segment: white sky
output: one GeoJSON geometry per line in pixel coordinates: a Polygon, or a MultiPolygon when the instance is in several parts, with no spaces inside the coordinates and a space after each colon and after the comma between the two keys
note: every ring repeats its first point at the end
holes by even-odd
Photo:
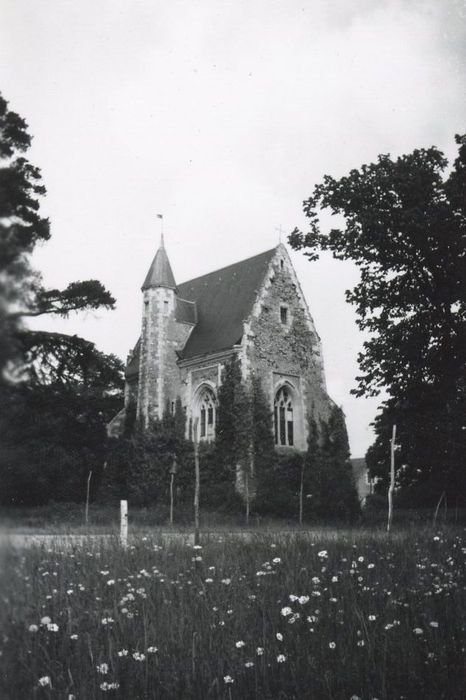
{"type": "MultiPolygon", "coordinates": [[[[155,214],[164,213],[166,246],[178,283],[275,246],[278,228],[306,227],[301,204],[325,173],[340,176],[385,152],[395,156],[434,143],[451,156],[455,153],[453,134],[465,132],[466,96],[465,86],[466,16],[464,0],[245,0],[0,0],[0,89],[12,108],[25,118],[35,139],[28,158],[41,169],[48,192],[42,208],[52,221],[52,239],[33,256],[47,286],[63,286],[77,279],[99,278],[117,299],[117,311],[76,316],[66,321],[41,320],[42,327],[80,334],[123,359],[138,337],[140,325],[141,285],[159,242],[160,226],[155,214]]],[[[378,402],[350,396],[357,370],[356,357],[362,341],[343,293],[357,278],[352,266],[326,258],[311,264],[300,254],[291,254],[323,344],[329,392],[346,413],[353,456],[362,456],[373,438],[369,427],[378,402]]]]}

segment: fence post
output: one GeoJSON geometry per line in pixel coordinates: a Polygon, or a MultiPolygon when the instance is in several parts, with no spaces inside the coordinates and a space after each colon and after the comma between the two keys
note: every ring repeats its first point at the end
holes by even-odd
{"type": "Polygon", "coordinates": [[[389,535],[391,529],[393,514],[393,497],[395,482],[395,457],[396,435],[396,425],[393,425],[392,436],[390,443],[390,483],[388,491],[388,509],[387,532],[389,535]]]}
{"type": "Polygon", "coordinates": [[[199,454],[199,448],[197,431],[198,429],[198,418],[195,418],[193,427],[194,431],[193,437],[194,443],[195,478],[194,505],[195,528],[194,533],[194,541],[195,545],[199,545],[200,536],[199,513],[200,487],[200,477],[199,454]]]}
{"type": "Polygon", "coordinates": [[[92,470],[90,470],[89,473],[87,481],[86,499],[85,514],[85,523],[87,526],[88,522],[89,510],[90,488],[90,484],[92,475],[92,470]]]}
{"type": "Polygon", "coordinates": [[[128,538],[128,504],[127,500],[120,500],[120,541],[122,546],[125,547],[127,546],[128,538]]]}

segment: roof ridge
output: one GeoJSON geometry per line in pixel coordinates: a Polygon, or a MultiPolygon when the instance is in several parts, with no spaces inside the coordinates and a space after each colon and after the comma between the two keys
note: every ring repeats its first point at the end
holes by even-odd
{"type": "Polygon", "coordinates": [[[203,274],[185,281],[179,284],[178,287],[180,287],[200,279],[223,271],[238,265],[242,264],[259,257],[276,251],[280,244],[272,248],[267,250],[249,257],[230,264],[209,272],[203,274]]]}

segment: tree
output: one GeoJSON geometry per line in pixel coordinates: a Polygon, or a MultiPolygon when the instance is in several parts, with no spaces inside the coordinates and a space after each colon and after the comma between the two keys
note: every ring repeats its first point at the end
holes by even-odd
{"type": "MultiPolygon", "coordinates": [[[[222,382],[218,391],[218,404],[215,449],[215,457],[217,464],[217,473],[213,476],[212,483],[215,483],[218,494],[226,506],[237,508],[240,504],[236,488],[238,484],[237,475],[241,485],[244,481],[242,477],[249,468],[252,433],[251,396],[243,382],[240,363],[236,355],[225,366],[222,376],[222,382]]],[[[209,490],[213,487],[208,485],[209,490]]]]}
{"type": "Polygon", "coordinates": [[[121,400],[123,382],[122,363],[114,356],[101,354],[93,344],[76,336],[26,329],[24,318],[52,314],[67,317],[71,312],[87,309],[114,308],[115,301],[109,292],[96,280],[72,282],[63,290],[45,288],[38,273],[31,266],[30,257],[37,243],[50,239],[50,222],[40,214],[40,197],[45,194],[39,169],[29,163],[23,155],[32,143],[25,121],[8,107],[7,103],[0,94],[0,428],[4,437],[0,462],[3,503],[39,503],[49,498],[82,499],[88,471],[92,468],[96,485],[104,456],[105,426],[121,400]]]}
{"type": "MultiPolygon", "coordinates": [[[[357,379],[356,396],[375,396],[384,388],[388,397],[375,424],[378,439],[382,440],[389,419],[396,421],[409,463],[407,469],[412,483],[436,477],[437,487],[448,490],[464,466],[465,435],[464,430],[466,349],[466,138],[457,136],[458,156],[449,175],[445,176],[447,161],[438,148],[420,149],[396,159],[381,154],[376,163],[365,165],[339,180],[327,175],[304,203],[304,210],[311,223],[307,234],[295,229],[288,240],[294,249],[303,251],[310,260],[316,260],[320,251],[331,251],[336,259],[353,261],[360,269],[360,282],[346,293],[346,298],[356,309],[358,326],[369,336],[358,359],[361,372],[357,379]],[[322,208],[344,218],[343,226],[323,234],[320,229],[319,212],[322,208]]],[[[375,449],[369,454],[374,473],[388,471],[388,449],[385,444],[385,453],[375,449]]]]}
{"type": "Polygon", "coordinates": [[[129,499],[135,506],[159,506],[159,514],[168,514],[170,479],[170,470],[176,456],[177,471],[175,482],[175,505],[192,503],[194,463],[192,445],[185,437],[186,416],[179,398],[176,399],[174,415],[167,408],[161,420],[156,420],[151,423],[149,430],[145,430],[135,423],[133,429],[120,438],[111,441],[107,457],[107,464],[103,478],[102,499],[112,500],[129,499]]]}
{"type": "MultiPolygon", "coordinates": [[[[70,283],[65,290],[46,289],[42,284],[39,274],[31,268],[30,256],[38,242],[47,241],[50,237],[50,222],[40,214],[40,198],[47,192],[41,181],[41,171],[30,163],[23,155],[30,147],[31,141],[26,122],[16,113],[8,109],[8,104],[0,94],[0,370],[2,378],[9,361],[21,359],[24,336],[19,333],[22,329],[22,321],[25,317],[52,314],[66,317],[70,312],[98,308],[114,308],[115,300],[98,280],[90,280],[70,283]]],[[[41,338],[46,340],[43,332],[41,338]]]]}

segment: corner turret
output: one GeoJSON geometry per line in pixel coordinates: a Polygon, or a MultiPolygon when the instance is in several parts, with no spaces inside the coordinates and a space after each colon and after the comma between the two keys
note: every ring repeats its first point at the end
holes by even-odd
{"type": "Polygon", "coordinates": [[[167,364],[170,364],[171,353],[170,340],[170,329],[175,318],[176,304],[176,283],[165,248],[162,233],[161,242],[142,286],[143,297],[142,320],[142,329],[140,342],[139,375],[137,410],[137,417],[145,428],[149,427],[151,421],[162,418],[167,398],[166,384],[167,364]]]}
{"type": "Polygon", "coordinates": [[[164,238],[162,233],[159,247],[142,286],[142,292],[149,288],[160,287],[176,290],[176,285],[174,277],[164,245],[164,238]]]}

